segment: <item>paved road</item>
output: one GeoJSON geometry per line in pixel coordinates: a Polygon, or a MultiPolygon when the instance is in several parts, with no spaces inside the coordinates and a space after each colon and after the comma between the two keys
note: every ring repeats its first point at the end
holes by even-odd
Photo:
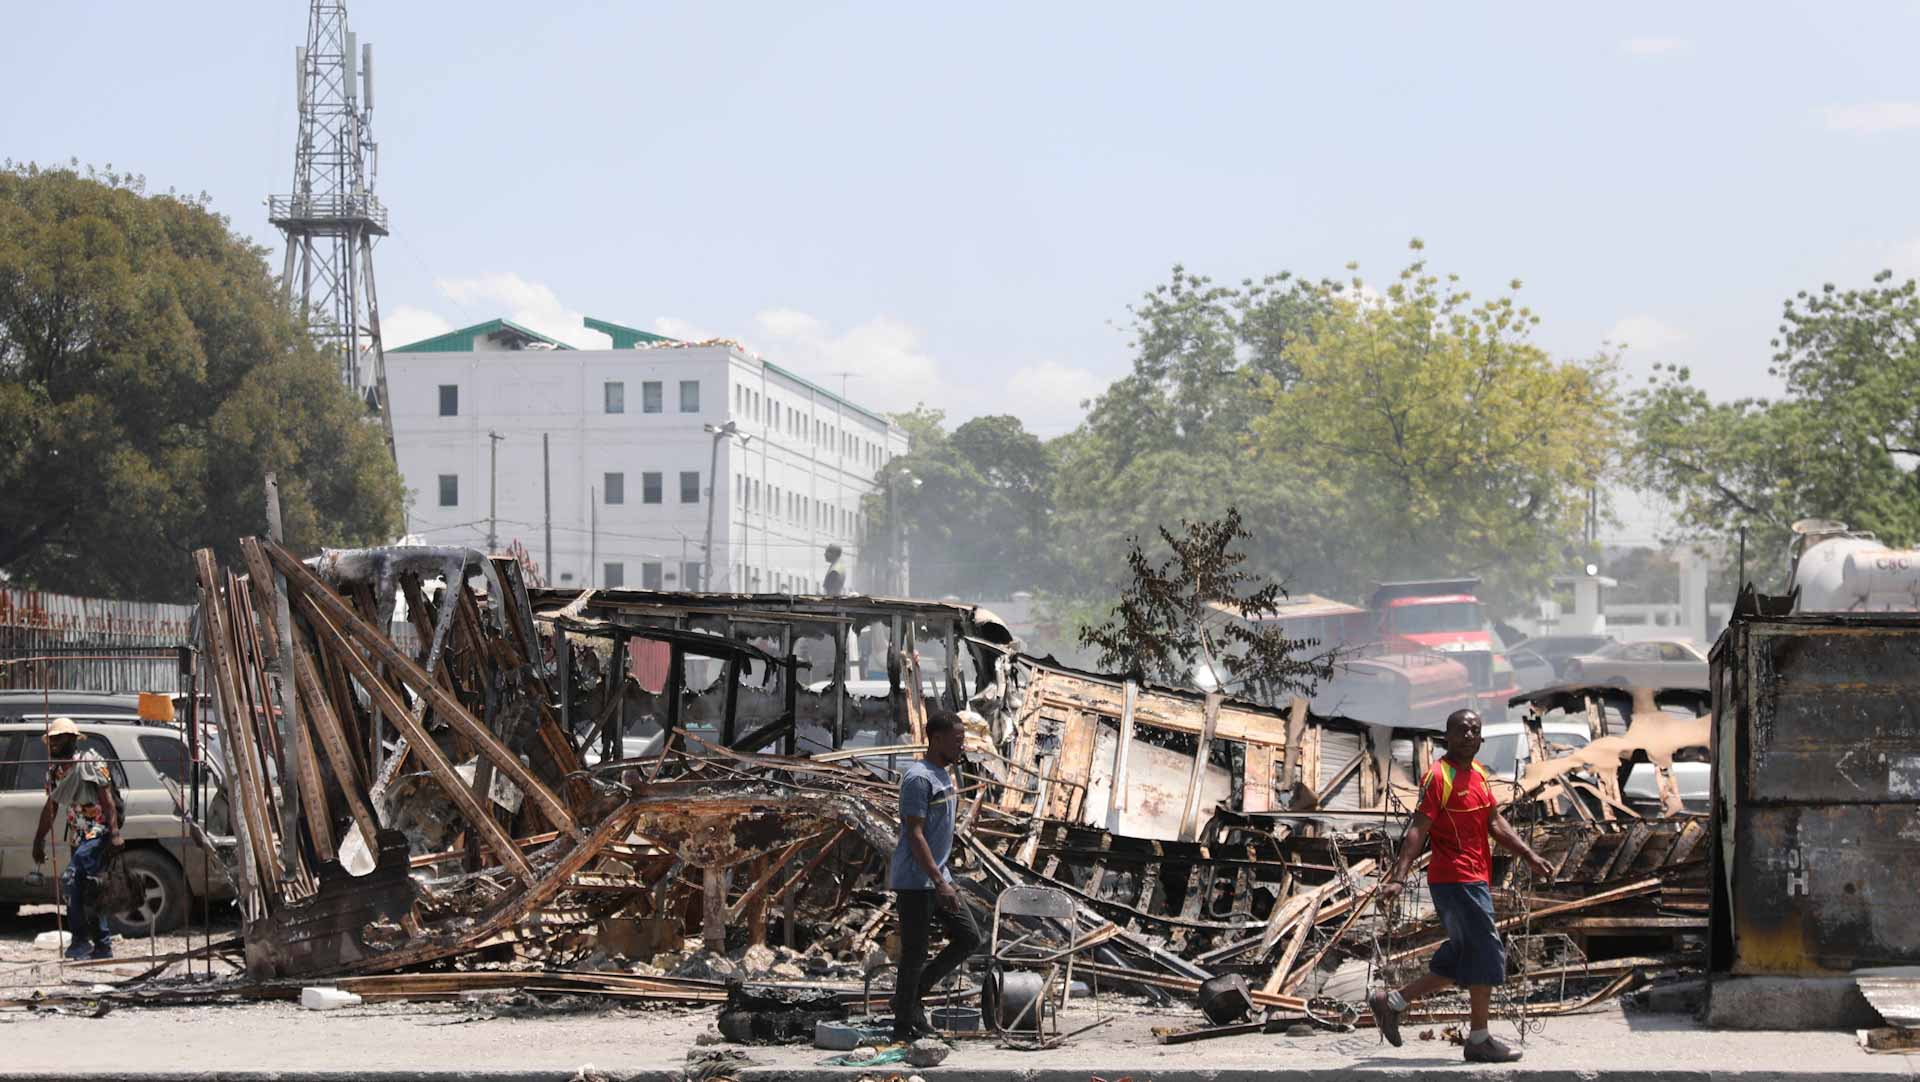
{"type": "MultiPolygon", "coordinates": [[[[0,1009],[0,1082],[80,1076],[98,1080],[243,1078],[377,1082],[444,1078],[568,1080],[588,1066],[612,1079],[668,1079],[684,1068],[686,1052],[713,1029],[713,1010],[672,1007],[523,1006],[510,1002],[381,1004],[315,1014],[281,1003],[206,1007],[119,1009],[103,1018],[0,1009]]],[[[1178,1046],[1159,1046],[1150,1035],[1153,1026],[1197,1026],[1197,1012],[1153,1009],[1109,999],[1105,1012],[1115,1021],[1049,1053],[1022,1053],[964,1040],[943,1067],[922,1072],[928,1081],[1019,1078],[1039,1082],[1186,1080],[1385,1078],[1468,1074],[1455,1045],[1416,1039],[1423,1026],[1410,1023],[1406,1047],[1388,1048],[1371,1032],[1303,1038],[1244,1036],[1178,1046]]],[[[1545,1032],[1530,1037],[1524,1063],[1489,1070],[1517,1079],[1585,1080],[1859,1078],[1913,1077],[1920,1069],[1920,1056],[1868,1055],[1846,1033],[1707,1032],[1684,1016],[1636,1012],[1615,1006],[1591,1015],[1546,1020],[1545,1032]]],[[[122,961],[106,970],[65,967],[31,940],[56,924],[51,906],[0,920],[0,998],[48,986],[108,980],[142,971],[150,946],[143,940],[122,941],[122,961]]],[[[804,1047],[742,1049],[756,1062],[739,1079],[858,1078],[863,1071],[821,1066],[829,1054],[804,1047]]],[[[151,945],[155,952],[180,949],[188,941],[177,934],[151,945]]],[[[216,923],[215,938],[235,930],[230,906],[216,923]]],[[[879,1079],[915,1073],[897,1066],[864,1072],[879,1079]]],[[[1068,1029],[1093,1019],[1077,1002],[1068,1029]]]]}
{"type": "MultiPolygon", "coordinates": [[[[199,1077],[358,1080],[447,1078],[567,1080],[588,1066],[609,1078],[650,1080],[673,1077],[700,1035],[712,1029],[712,1011],[675,1008],[544,1010],[502,1018],[491,1005],[450,1004],[380,1004],[317,1014],[286,1004],[119,1010],[101,1019],[0,1012],[0,1081],[77,1075],[101,1080],[199,1077]]],[[[1116,1022],[1049,1053],[1022,1053],[964,1041],[944,1066],[923,1073],[927,1079],[1118,1080],[1180,1082],[1184,1080],[1319,1079],[1468,1074],[1456,1046],[1414,1039],[1398,1050],[1383,1045],[1372,1032],[1300,1038],[1246,1036],[1168,1048],[1152,1041],[1151,1026],[1196,1024],[1197,1015],[1118,1005],[1116,1022]]],[[[1703,1031],[1686,1018],[1613,1009],[1585,1017],[1553,1019],[1528,1042],[1525,1063],[1492,1069],[1508,1077],[1607,1080],[1913,1077],[1916,1057],[1866,1054],[1845,1033],[1716,1033],[1703,1031]]],[[[759,1065],[738,1073],[740,1079],[856,1078],[861,1071],[820,1067],[828,1054],[802,1047],[744,1049],[759,1065]]],[[[915,1073],[892,1067],[867,1073],[878,1078],[915,1073]]]]}

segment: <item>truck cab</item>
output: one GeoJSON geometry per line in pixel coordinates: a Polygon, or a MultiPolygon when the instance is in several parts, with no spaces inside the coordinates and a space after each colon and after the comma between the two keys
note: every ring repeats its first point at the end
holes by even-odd
{"type": "Polygon", "coordinates": [[[1377,583],[1370,607],[1377,617],[1380,640],[1406,649],[1437,652],[1462,665],[1469,673],[1475,690],[1484,696],[1501,697],[1519,693],[1511,665],[1500,651],[1477,594],[1478,578],[1377,583]]]}

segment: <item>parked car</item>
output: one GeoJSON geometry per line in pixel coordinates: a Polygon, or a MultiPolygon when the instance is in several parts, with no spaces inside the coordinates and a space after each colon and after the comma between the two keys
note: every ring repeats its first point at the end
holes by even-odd
{"type": "Polygon", "coordinates": [[[1563,672],[1564,682],[1571,684],[1609,684],[1614,686],[1708,688],[1708,661],[1704,651],[1690,640],[1679,638],[1610,643],[1592,653],[1570,659],[1563,672]]]}
{"type": "MultiPolygon", "coordinates": [[[[1482,745],[1475,757],[1495,779],[1513,782],[1533,759],[1524,721],[1509,720],[1484,723],[1482,729],[1482,745]]],[[[1541,722],[1549,759],[1583,747],[1589,743],[1592,734],[1583,720],[1549,718],[1541,722]]]]}
{"type": "Polygon", "coordinates": [[[1516,682],[1523,692],[1538,690],[1558,683],[1558,674],[1553,664],[1543,656],[1525,647],[1514,648],[1507,656],[1516,682]]]}
{"type": "MultiPolygon", "coordinates": [[[[1711,763],[1709,750],[1703,746],[1676,750],[1670,771],[1685,811],[1705,815],[1711,804],[1711,763]]],[[[1623,799],[1630,807],[1644,815],[1659,816],[1663,811],[1656,771],[1651,763],[1641,762],[1633,765],[1622,788],[1623,799]]]]}
{"type": "MultiPolygon", "coordinates": [[[[93,750],[106,759],[126,806],[124,827],[128,869],[143,888],[139,902],[129,910],[107,914],[110,923],[120,935],[141,936],[179,926],[196,900],[225,901],[234,897],[233,885],[188,833],[177,810],[174,791],[187,785],[189,759],[184,732],[172,725],[138,721],[136,696],[97,697],[90,710],[70,692],[25,711],[15,695],[0,696],[0,906],[60,903],[56,867],[63,866],[67,853],[59,819],[49,840],[50,860],[39,867],[32,860],[32,842],[45,797],[44,705],[63,705],[80,726],[83,750],[93,750]],[[108,698],[136,705],[123,713],[108,698]]],[[[226,858],[235,844],[217,772],[208,765],[203,800],[208,834],[226,858]]]]}
{"type": "MultiPolygon", "coordinates": [[[[1546,661],[1551,667],[1556,678],[1563,676],[1568,662],[1574,658],[1596,652],[1614,642],[1612,636],[1602,635],[1557,634],[1531,637],[1515,644],[1510,652],[1516,654],[1522,651],[1528,651],[1546,661]]],[[[1520,671],[1517,662],[1515,668],[1520,671]]]]}

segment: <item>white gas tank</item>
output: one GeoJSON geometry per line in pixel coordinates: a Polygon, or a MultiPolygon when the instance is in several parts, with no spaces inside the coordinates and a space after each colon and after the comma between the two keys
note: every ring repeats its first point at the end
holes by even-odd
{"type": "Polygon", "coordinates": [[[1809,547],[1799,558],[1794,580],[1800,591],[1796,612],[1884,611],[1920,611],[1920,551],[1890,549],[1875,539],[1843,536],[1822,540],[1809,547]]]}

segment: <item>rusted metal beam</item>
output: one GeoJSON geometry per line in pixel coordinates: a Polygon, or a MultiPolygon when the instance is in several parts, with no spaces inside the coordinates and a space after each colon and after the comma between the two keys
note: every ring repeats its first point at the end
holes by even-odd
{"type": "Polygon", "coordinates": [[[1187,792],[1179,824],[1179,836],[1181,840],[1190,841],[1196,838],[1199,830],[1198,815],[1211,745],[1215,735],[1225,697],[1217,691],[1208,693],[1205,702],[1202,728],[1198,736],[1187,792]]]}
{"type": "Polygon", "coordinates": [[[217,720],[226,737],[219,743],[231,784],[230,803],[233,822],[240,841],[243,907],[249,916],[257,916],[265,902],[271,855],[264,837],[266,830],[264,810],[257,802],[258,791],[241,756],[241,749],[231,729],[242,705],[230,650],[231,641],[219,585],[220,576],[210,549],[199,549],[193,555],[200,586],[205,647],[218,709],[217,720]]]}
{"type": "Polygon", "coordinates": [[[536,803],[553,826],[572,834],[580,829],[567,806],[520,762],[520,758],[502,744],[449,693],[398,648],[379,630],[366,625],[323,581],[282,546],[270,544],[265,547],[273,563],[284,572],[290,584],[298,583],[301,595],[315,608],[327,611],[339,631],[388,665],[414,693],[428,700],[441,719],[473,741],[477,749],[536,803]]]}
{"type": "Polygon", "coordinates": [[[624,805],[610,812],[587,836],[572,835],[573,848],[568,851],[517,896],[511,898],[477,927],[450,940],[402,948],[368,960],[359,967],[364,972],[384,972],[403,969],[463,953],[503,932],[562,890],[577,872],[630,829],[633,813],[630,805],[624,805]]]}
{"type": "Polygon", "coordinates": [[[299,642],[294,649],[296,685],[308,708],[307,718],[312,722],[336,781],[343,794],[353,820],[359,828],[369,854],[377,853],[378,823],[361,793],[362,781],[356,774],[350,742],[324,691],[307,645],[299,642]]]}
{"type": "Polygon", "coordinates": [[[430,772],[470,825],[476,828],[509,868],[522,879],[532,881],[536,875],[507,834],[477,800],[425,728],[417,722],[340,629],[336,628],[310,591],[298,594],[301,610],[324,644],[342,660],[367,692],[396,722],[430,772]]]}

